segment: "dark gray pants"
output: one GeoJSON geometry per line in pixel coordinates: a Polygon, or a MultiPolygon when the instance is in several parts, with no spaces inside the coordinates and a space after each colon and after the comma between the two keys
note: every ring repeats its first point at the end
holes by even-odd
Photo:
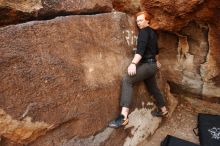
{"type": "Polygon", "coordinates": [[[130,76],[127,74],[123,77],[122,84],[122,89],[121,93],[120,106],[129,108],[131,104],[132,100],[133,92],[133,87],[134,83],[142,81],[144,81],[151,95],[152,94],[156,100],[157,104],[158,107],[160,108],[166,105],[163,97],[157,85],[155,77],[157,70],[157,68],[156,63],[145,63],[137,66],[136,75],[132,76],[130,76]]]}

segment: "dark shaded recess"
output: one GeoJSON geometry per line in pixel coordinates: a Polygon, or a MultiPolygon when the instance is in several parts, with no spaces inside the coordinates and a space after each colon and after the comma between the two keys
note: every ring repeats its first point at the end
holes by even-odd
{"type": "Polygon", "coordinates": [[[27,13],[19,11],[12,9],[9,7],[3,7],[5,8],[0,7],[0,27],[2,27],[12,24],[16,24],[25,22],[30,21],[35,19],[34,15],[36,14],[32,13],[27,13]]]}
{"type": "Polygon", "coordinates": [[[220,98],[218,97],[205,97],[200,94],[192,93],[187,90],[186,87],[183,86],[175,83],[171,81],[168,81],[168,83],[170,87],[170,91],[171,93],[177,95],[178,97],[178,95],[182,97],[191,97],[200,99],[206,101],[213,103],[217,103],[220,104],[220,98]]]}
{"type": "Polygon", "coordinates": [[[216,86],[219,85],[220,85],[220,74],[215,77],[211,79],[215,84],[216,86]]]}
{"type": "Polygon", "coordinates": [[[12,141],[4,137],[1,137],[0,146],[26,146],[24,144],[20,144],[12,141]]]}
{"type": "Polygon", "coordinates": [[[170,87],[170,92],[173,94],[177,94],[181,95],[190,96],[196,97],[202,99],[201,95],[198,95],[194,93],[192,93],[188,91],[187,91],[186,87],[183,86],[175,83],[171,81],[168,81],[168,83],[170,87]]]}

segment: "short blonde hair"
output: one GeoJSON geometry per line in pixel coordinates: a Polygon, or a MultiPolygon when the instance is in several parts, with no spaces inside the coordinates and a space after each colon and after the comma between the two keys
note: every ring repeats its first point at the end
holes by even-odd
{"type": "Polygon", "coordinates": [[[146,11],[142,11],[137,13],[136,14],[136,18],[141,15],[144,14],[145,18],[145,20],[150,20],[151,18],[150,14],[146,11]]]}

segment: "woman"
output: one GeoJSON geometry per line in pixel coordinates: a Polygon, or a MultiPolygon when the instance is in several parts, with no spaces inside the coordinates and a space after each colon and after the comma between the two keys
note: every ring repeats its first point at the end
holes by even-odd
{"type": "Polygon", "coordinates": [[[142,81],[144,81],[149,90],[149,92],[153,95],[157,102],[157,105],[159,110],[153,113],[153,116],[162,117],[167,115],[168,113],[167,109],[165,106],[165,102],[163,97],[160,91],[157,86],[155,78],[157,67],[159,68],[161,65],[157,59],[158,59],[158,53],[159,53],[157,45],[157,38],[156,34],[153,29],[149,26],[150,20],[150,15],[145,11],[136,14],[136,22],[139,29],[138,42],[137,46],[137,50],[132,61],[128,67],[128,74],[125,75],[122,82],[122,88],[120,102],[120,106],[122,107],[121,114],[114,120],[109,123],[109,127],[116,128],[128,124],[128,118],[129,108],[131,104],[133,91],[133,84],[142,81]]]}

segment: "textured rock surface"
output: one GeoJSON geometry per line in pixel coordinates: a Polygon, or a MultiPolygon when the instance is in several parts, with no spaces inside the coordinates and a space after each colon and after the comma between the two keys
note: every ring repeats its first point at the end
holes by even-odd
{"type": "Polygon", "coordinates": [[[212,21],[215,19],[218,14],[219,10],[219,1],[213,0],[206,1],[202,0],[174,0],[176,1],[170,0],[136,0],[138,1],[132,0],[114,0],[113,3],[114,9],[125,12],[130,13],[137,12],[140,10],[147,10],[153,17],[153,22],[157,24],[160,29],[165,30],[171,31],[175,31],[179,30],[193,20],[212,21]],[[136,4],[136,7],[132,6],[136,4]]]}
{"type": "Polygon", "coordinates": [[[60,15],[79,14],[87,14],[100,13],[111,12],[112,8],[112,4],[111,0],[58,0],[21,0],[17,1],[9,0],[0,0],[0,26],[4,26],[10,24],[14,24],[32,20],[39,19],[46,19],[55,17],[60,15]]]}
{"type": "Polygon", "coordinates": [[[220,62],[217,58],[220,54],[216,43],[219,38],[217,33],[218,29],[211,25],[207,25],[206,23],[198,22],[190,22],[187,26],[183,28],[175,35],[162,32],[159,35],[159,45],[161,49],[160,57],[162,64],[167,67],[162,68],[164,76],[167,78],[171,85],[171,91],[180,94],[194,96],[216,102],[219,102],[220,93],[219,74],[219,66],[220,62]],[[215,30],[213,33],[213,29],[215,30]]]}
{"type": "Polygon", "coordinates": [[[129,116],[129,122],[127,126],[124,128],[131,128],[131,136],[126,138],[124,143],[123,146],[135,146],[137,145],[144,140],[154,133],[156,129],[157,129],[160,122],[161,122],[161,118],[158,118],[152,117],[151,112],[153,110],[148,110],[144,108],[140,109],[135,109],[129,116]]]}
{"type": "MultiPolygon", "coordinates": [[[[49,136],[42,137],[39,141],[39,145],[49,145],[53,142],[58,145],[57,142],[77,136],[84,137],[92,134],[105,127],[107,122],[115,116],[118,110],[118,100],[121,76],[129,60],[129,53],[132,48],[129,47],[126,40],[126,31],[130,30],[126,15],[121,13],[111,13],[102,15],[86,16],[82,16],[60,17],[51,21],[37,22],[31,22],[19,25],[11,26],[0,29],[0,71],[0,92],[1,90],[0,107],[14,119],[18,120],[22,117],[29,116],[35,121],[45,122],[58,129],[50,132],[49,136]]],[[[2,135],[10,139],[10,136],[2,135]]]]}
{"type": "Polygon", "coordinates": [[[108,12],[112,10],[112,4],[111,0],[76,0],[57,0],[53,1],[49,0],[43,0],[42,3],[43,7],[49,10],[62,11],[78,13],[99,13],[108,12]]]}
{"type": "Polygon", "coordinates": [[[3,135],[7,137],[10,137],[10,139],[19,143],[23,143],[26,144],[34,140],[40,135],[44,135],[53,125],[49,125],[43,122],[33,122],[32,123],[31,118],[26,118],[21,121],[17,120],[13,120],[10,115],[7,115],[4,111],[0,109],[0,126],[1,132],[0,130],[0,135],[3,135]]]}
{"type": "MultiPolygon", "coordinates": [[[[49,21],[33,22],[1,28],[0,33],[0,109],[4,110],[0,116],[0,121],[6,128],[1,132],[2,140],[1,144],[5,146],[20,146],[19,143],[27,143],[34,141],[29,146],[53,145],[57,146],[82,145],[100,145],[104,146],[121,145],[137,145],[151,134],[147,129],[151,128],[152,132],[156,129],[161,120],[152,118],[147,110],[140,107],[151,100],[142,85],[137,90],[132,111],[135,107],[139,108],[130,114],[130,122],[127,129],[122,128],[117,130],[105,129],[107,123],[119,113],[118,104],[121,77],[131,57],[131,49],[135,47],[137,37],[135,26],[130,27],[129,23],[134,21],[127,18],[125,14],[117,13],[95,15],[91,14],[108,12],[112,11],[112,5],[110,0],[96,0],[92,1],[74,0],[55,0],[27,1],[23,0],[15,1],[0,0],[0,25],[4,25],[38,19],[50,19],[60,15],[90,14],[76,16],[60,17],[49,21]],[[146,117],[146,124],[140,123],[146,117]],[[142,117],[142,113],[146,113],[146,116],[142,117]],[[10,117],[8,121],[5,117],[10,117]]],[[[113,0],[114,9],[133,14],[140,10],[147,10],[153,15],[151,26],[158,30],[160,54],[160,60],[162,68],[158,75],[160,85],[169,101],[170,112],[174,111],[177,100],[169,92],[190,96],[194,96],[211,101],[219,102],[220,92],[220,64],[219,60],[220,30],[220,1],[214,0],[198,0],[113,0]],[[166,78],[170,86],[168,87],[162,78],[166,78]]],[[[147,138],[143,145],[151,145],[147,138]]],[[[184,117],[180,117],[181,121],[177,125],[184,121],[184,117]]],[[[190,119],[195,118],[190,115],[190,119]]],[[[181,136],[185,134],[177,133],[181,136]]]]}
{"type": "Polygon", "coordinates": [[[2,0],[0,1],[1,7],[10,7],[15,9],[16,10],[23,12],[31,12],[41,9],[42,7],[43,9],[42,4],[41,0],[19,0],[15,1],[11,0],[2,0]]]}
{"type": "Polygon", "coordinates": [[[181,32],[177,35],[168,34],[163,32],[159,34],[159,45],[161,49],[161,53],[160,57],[164,65],[167,65],[163,69],[165,75],[170,82],[175,83],[171,88],[173,90],[178,90],[174,92],[180,92],[175,86],[176,85],[185,90],[185,91],[181,92],[182,94],[186,91],[193,93],[198,95],[202,95],[203,86],[203,82],[202,78],[200,74],[200,65],[204,63],[206,59],[208,52],[208,26],[202,24],[194,23],[190,23],[188,26],[183,28],[181,32]],[[169,60],[166,59],[169,58],[169,60]]]}
{"type": "Polygon", "coordinates": [[[114,9],[119,10],[117,11],[122,11],[129,14],[134,14],[141,10],[141,5],[140,0],[113,0],[113,5],[114,9]]]}

